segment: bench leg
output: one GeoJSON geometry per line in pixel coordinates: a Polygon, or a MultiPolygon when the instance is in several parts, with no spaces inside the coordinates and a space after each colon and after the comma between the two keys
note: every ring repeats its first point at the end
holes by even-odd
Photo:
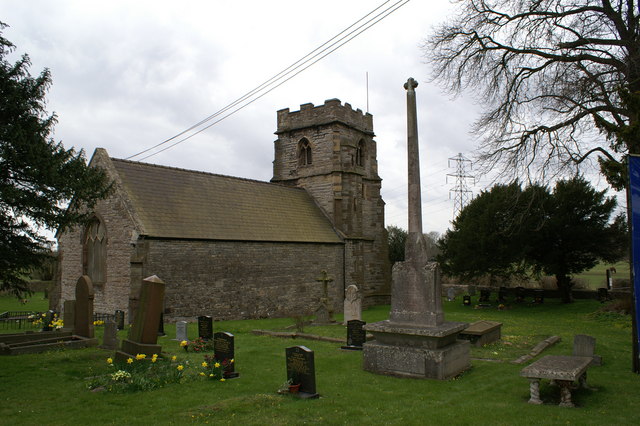
{"type": "Polygon", "coordinates": [[[530,398],[528,402],[528,403],[533,404],[539,405],[543,403],[541,399],[540,398],[540,394],[539,389],[540,379],[530,379],[530,398]]]}
{"type": "Polygon", "coordinates": [[[563,407],[575,407],[571,399],[571,391],[572,381],[557,381],[560,387],[560,397],[561,397],[559,405],[563,407]]]}

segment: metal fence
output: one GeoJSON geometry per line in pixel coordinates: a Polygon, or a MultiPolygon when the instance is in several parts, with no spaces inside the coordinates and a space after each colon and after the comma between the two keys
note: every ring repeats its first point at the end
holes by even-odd
{"type": "Polygon", "coordinates": [[[37,323],[36,320],[42,317],[43,312],[25,311],[8,311],[6,312],[0,313],[0,330],[38,330],[43,328],[42,323],[37,323]]]}

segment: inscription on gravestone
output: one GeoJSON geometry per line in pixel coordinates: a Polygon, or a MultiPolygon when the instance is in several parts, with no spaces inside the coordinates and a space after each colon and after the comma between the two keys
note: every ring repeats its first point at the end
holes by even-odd
{"type": "Polygon", "coordinates": [[[311,398],[316,398],[319,396],[316,392],[314,356],[314,352],[305,346],[295,346],[286,348],[286,357],[287,379],[294,384],[299,384],[300,388],[297,396],[304,399],[311,398]]]}
{"type": "Polygon", "coordinates": [[[213,324],[211,316],[198,316],[198,332],[199,337],[205,340],[211,340],[213,337],[213,324]]]}
{"type": "Polygon", "coordinates": [[[234,335],[227,332],[218,332],[214,334],[214,357],[216,360],[224,365],[226,360],[226,366],[224,372],[224,378],[234,378],[239,376],[239,373],[235,372],[234,335]]]}
{"type": "Polygon", "coordinates": [[[347,346],[342,346],[342,349],[357,350],[363,350],[363,345],[366,341],[366,333],[363,327],[366,323],[366,322],[358,320],[350,320],[347,324],[347,346]]]}

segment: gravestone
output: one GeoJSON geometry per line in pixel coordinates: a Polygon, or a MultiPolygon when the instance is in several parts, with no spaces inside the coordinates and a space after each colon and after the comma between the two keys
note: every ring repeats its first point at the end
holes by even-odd
{"type": "Polygon", "coordinates": [[[537,304],[543,304],[544,302],[544,290],[542,289],[534,289],[534,303],[537,304]]]}
{"type": "Polygon", "coordinates": [[[157,343],[160,315],[164,301],[165,284],[161,279],[154,275],[143,280],[140,289],[139,305],[136,310],[134,320],[129,331],[128,338],[122,341],[121,350],[116,352],[116,359],[123,362],[130,358],[134,358],[138,354],[144,354],[150,357],[154,354],[160,354],[162,348],[157,343]]]}
{"type": "Polygon", "coordinates": [[[199,316],[197,320],[198,320],[198,336],[204,340],[211,340],[213,337],[213,322],[211,316],[199,316]]]}
{"type": "Polygon", "coordinates": [[[107,349],[112,350],[117,349],[118,345],[117,331],[117,324],[111,320],[107,320],[104,327],[103,342],[101,347],[107,349]]]}
{"type": "Polygon", "coordinates": [[[158,336],[166,336],[166,334],[164,330],[164,314],[162,313],[161,312],[160,317],[158,332],[158,336]]]}
{"type": "Polygon", "coordinates": [[[447,291],[447,300],[450,301],[455,301],[456,292],[454,288],[453,287],[449,287],[447,291]]]}
{"type": "Polygon", "coordinates": [[[216,332],[213,337],[214,353],[214,357],[220,364],[224,364],[225,360],[227,363],[223,373],[223,378],[235,378],[239,376],[239,373],[235,372],[234,336],[233,334],[226,332],[216,332]]]}
{"type": "Polygon", "coordinates": [[[117,327],[118,330],[123,330],[125,326],[125,320],[124,311],[120,310],[116,310],[115,313],[115,320],[117,327]]]}
{"type": "Polygon", "coordinates": [[[479,347],[500,340],[501,336],[501,329],[502,323],[494,321],[481,320],[473,323],[459,334],[460,339],[469,340],[474,346],[479,347]]]}
{"type": "Polygon", "coordinates": [[[75,310],[74,333],[76,335],[88,338],[94,338],[93,312],[94,296],[93,284],[89,276],[83,275],[77,281],[75,293],[75,310]]]}
{"type": "Polygon", "coordinates": [[[187,329],[188,323],[185,321],[179,321],[177,322],[176,323],[176,337],[174,340],[180,341],[184,341],[188,340],[188,334],[187,329]]]}
{"type": "Polygon", "coordinates": [[[317,318],[314,320],[314,324],[319,325],[324,325],[333,323],[333,312],[331,307],[331,303],[329,297],[328,288],[328,284],[334,280],[328,276],[327,272],[323,270],[320,277],[315,280],[323,283],[322,297],[320,299],[320,304],[315,312],[317,318]]]}
{"type": "Polygon", "coordinates": [[[295,395],[300,398],[307,399],[320,397],[316,390],[314,352],[305,346],[293,346],[286,349],[286,360],[287,378],[291,383],[300,385],[299,392],[295,395]]]}
{"type": "Polygon", "coordinates": [[[497,299],[498,303],[506,303],[507,291],[505,287],[500,287],[498,293],[498,297],[497,299]]]}
{"type": "Polygon", "coordinates": [[[359,320],[350,320],[347,324],[347,345],[342,347],[342,349],[355,350],[362,350],[363,346],[366,341],[366,333],[363,328],[366,322],[359,320]]]}
{"type": "Polygon", "coordinates": [[[73,332],[75,328],[75,300],[65,300],[63,306],[63,326],[64,324],[63,331],[69,331],[73,332]]]}
{"type": "Polygon", "coordinates": [[[344,302],[344,319],[343,324],[346,325],[349,321],[354,320],[361,320],[362,302],[362,298],[358,290],[357,286],[353,285],[348,285],[346,292],[346,296],[344,302]]]}
{"type": "Polygon", "coordinates": [[[593,366],[598,366],[602,365],[602,360],[601,356],[595,354],[595,350],[596,340],[594,337],[587,335],[574,335],[573,352],[573,356],[588,357],[592,358],[590,365],[593,366]]]}
{"type": "Polygon", "coordinates": [[[471,296],[469,295],[464,295],[463,298],[463,305],[466,306],[471,306],[471,296]]]}
{"type": "Polygon", "coordinates": [[[490,299],[491,291],[486,289],[482,289],[481,291],[480,289],[479,303],[486,303],[490,302],[490,299]]]}
{"type": "Polygon", "coordinates": [[[523,303],[525,299],[525,291],[524,287],[520,287],[522,286],[516,288],[516,303],[523,303]]]}

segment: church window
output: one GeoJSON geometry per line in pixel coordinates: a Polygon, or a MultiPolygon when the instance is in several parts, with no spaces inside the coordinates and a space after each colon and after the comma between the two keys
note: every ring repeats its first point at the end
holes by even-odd
{"type": "Polygon", "coordinates": [[[306,139],[302,139],[299,144],[298,157],[298,161],[299,165],[312,165],[312,152],[310,142],[306,139]]]}
{"type": "Polygon", "coordinates": [[[94,216],[86,227],[83,242],[83,273],[89,276],[93,282],[98,284],[106,282],[106,230],[103,222],[99,218],[94,216]]]}
{"type": "Polygon", "coordinates": [[[364,166],[365,158],[365,145],[364,140],[360,140],[357,147],[356,152],[356,165],[359,166],[364,166]]]}

